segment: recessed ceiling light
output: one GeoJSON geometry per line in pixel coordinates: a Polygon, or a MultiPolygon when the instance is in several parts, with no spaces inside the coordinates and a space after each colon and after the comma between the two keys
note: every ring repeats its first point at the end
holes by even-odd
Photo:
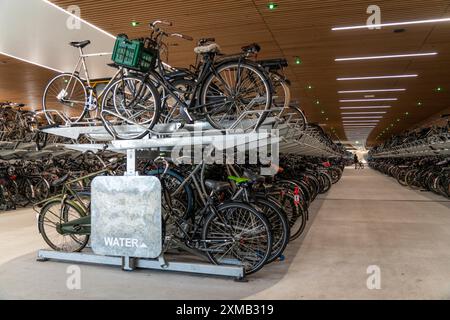
{"type": "Polygon", "coordinates": [[[430,52],[428,53],[405,54],[389,55],[371,56],[359,57],[339,58],[335,59],[335,61],[350,61],[365,60],[386,59],[399,58],[414,57],[429,56],[433,56],[439,54],[436,52],[430,52]]]}
{"type": "Polygon", "coordinates": [[[314,89],[313,88],[313,86],[311,85],[307,85],[307,89],[310,90],[314,89]]]}
{"type": "Polygon", "coordinates": [[[409,112],[405,112],[405,115],[409,115],[409,112]]]}
{"type": "Polygon", "coordinates": [[[267,6],[269,10],[274,10],[278,8],[278,4],[274,2],[269,2],[267,6]]]}
{"type": "Polygon", "coordinates": [[[361,29],[370,29],[384,27],[396,26],[409,25],[420,24],[435,23],[439,23],[450,22],[450,18],[441,18],[439,19],[417,20],[413,21],[397,22],[388,23],[376,24],[368,24],[355,26],[341,27],[336,27],[332,28],[332,31],[348,30],[361,29]]]}
{"type": "Polygon", "coordinates": [[[443,90],[443,88],[442,87],[438,87],[434,90],[437,92],[442,92],[443,90]]]}
{"type": "Polygon", "coordinates": [[[339,94],[354,93],[365,93],[384,92],[399,92],[406,91],[406,89],[400,88],[398,89],[381,89],[357,90],[339,91],[338,92],[339,94]]]}
{"type": "Polygon", "coordinates": [[[299,65],[303,63],[302,62],[301,58],[297,56],[296,58],[295,56],[295,64],[299,65]]]}
{"type": "Polygon", "coordinates": [[[416,74],[406,74],[404,75],[394,75],[378,76],[358,77],[357,77],[337,78],[338,81],[345,81],[362,80],[366,80],[385,79],[404,78],[409,78],[418,77],[418,75],[416,74]]]}
{"type": "Polygon", "coordinates": [[[387,109],[392,107],[390,106],[357,106],[353,107],[354,106],[350,107],[341,107],[339,108],[343,110],[356,109],[387,109]]]}
{"type": "Polygon", "coordinates": [[[418,106],[422,106],[424,104],[422,102],[418,102],[417,104],[418,106]]]}
{"type": "Polygon", "coordinates": [[[344,103],[351,102],[372,102],[389,101],[396,101],[399,99],[397,98],[378,98],[376,99],[350,99],[340,100],[338,101],[344,103]]]}
{"type": "Polygon", "coordinates": [[[140,25],[140,22],[136,21],[132,21],[131,24],[132,27],[136,27],[140,25]]]}

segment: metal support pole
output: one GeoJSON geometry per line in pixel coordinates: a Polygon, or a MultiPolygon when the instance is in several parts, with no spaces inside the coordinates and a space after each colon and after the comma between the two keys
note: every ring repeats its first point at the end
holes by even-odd
{"type": "Polygon", "coordinates": [[[127,149],[127,170],[126,175],[129,176],[135,176],[137,175],[136,168],[136,150],[134,149],[127,149]]]}

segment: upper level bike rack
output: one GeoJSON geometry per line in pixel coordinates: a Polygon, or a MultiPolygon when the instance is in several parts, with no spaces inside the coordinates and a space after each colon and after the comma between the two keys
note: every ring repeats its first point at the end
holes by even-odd
{"type": "MultiPolygon", "coordinates": [[[[280,153],[294,153],[299,155],[321,157],[343,157],[345,152],[326,143],[322,133],[314,127],[303,129],[303,125],[299,125],[299,119],[293,119],[288,115],[282,119],[275,117],[268,117],[258,131],[266,134],[260,134],[259,138],[254,138],[254,133],[237,133],[233,130],[223,131],[214,130],[207,122],[199,122],[194,125],[181,125],[181,123],[157,124],[146,138],[139,140],[114,140],[102,125],[91,123],[91,125],[75,126],[65,126],[43,129],[43,132],[76,140],[83,135],[87,135],[91,139],[102,143],[87,145],[73,145],[68,147],[81,151],[92,150],[102,150],[106,147],[112,151],[123,151],[125,146],[133,148],[163,148],[166,152],[175,146],[186,144],[196,145],[201,144],[207,145],[213,142],[221,141],[225,137],[227,148],[242,145],[242,141],[251,137],[259,141],[274,136],[274,128],[279,136],[280,153]],[[230,140],[237,140],[234,144],[230,140]],[[202,132],[200,138],[198,132],[202,132]]],[[[113,128],[122,133],[135,132],[140,127],[132,125],[120,125],[113,128]]]]}
{"type": "Polygon", "coordinates": [[[389,149],[376,152],[371,152],[372,158],[399,158],[416,157],[431,156],[450,155],[450,133],[442,135],[429,137],[425,139],[418,140],[398,146],[389,149]]]}

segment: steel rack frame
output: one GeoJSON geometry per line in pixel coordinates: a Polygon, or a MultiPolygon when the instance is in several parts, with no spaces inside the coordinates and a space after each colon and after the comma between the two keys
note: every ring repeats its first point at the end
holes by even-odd
{"type": "Polygon", "coordinates": [[[372,154],[372,158],[376,159],[381,158],[401,158],[416,157],[433,156],[450,155],[450,133],[442,135],[429,137],[429,138],[418,140],[411,142],[385,150],[378,152],[372,154]]]}

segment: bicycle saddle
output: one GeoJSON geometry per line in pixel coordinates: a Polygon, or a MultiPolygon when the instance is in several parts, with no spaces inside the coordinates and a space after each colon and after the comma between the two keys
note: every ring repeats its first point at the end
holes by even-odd
{"type": "Polygon", "coordinates": [[[260,52],[261,48],[261,46],[259,44],[255,43],[248,45],[241,48],[242,51],[248,53],[256,53],[260,52]]]}
{"type": "Polygon", "coordinates": [[[92,42],[89,40],[84,40],[86,41],[74,42],[70,42],[69,45],[76,48],[83,48],[90,44],[92,42]]]}
{"type": "Polygon", "coordinates": [[[220,46],[216,43],[209,43],[211,44],[203,45],[199,46],[194,48],[194,52],[197,54],[212,53],[219,53],[220,51],[220,46]]]}
{"type": "Polygon", "coordinates": [[[209,180],[205,180],[205,186],[209,189],[215,192],[219,192],[224,191],[230,189],[230,184],[227,182],[211,180],[207,179],[209,180]]]}
{"type": "Polygon", "coordinates": [[[251,182],[256,183],[264,183],[265,181],[265,177],[263,176],[257,175],[254,173],[248,170],[244,170],[244,177],[249,178],[251,182]]]}
{"type": "Polygon", "coordinates": [[[69,174],[67,174],[58,179],[52,182],[52,186],[55,187],[61,185],[69,178],[69,174]]]}
{"type": "Polygon", "coordinates": [[[281,58],[279,59],[275,59],[261,60],[256,62],[262,66],[262,67],[267,68],[270,70],[279,70],[285,67],[288,67],[288,63],[286,59],[281,58]]]}
{"type": "Polygon", "coordinates": [[[109,63],[106,65],[112,68],[118,69],[119,68],[119,64],[118,66],[117,64],[113,62],[114,63],[109,63]]]}

